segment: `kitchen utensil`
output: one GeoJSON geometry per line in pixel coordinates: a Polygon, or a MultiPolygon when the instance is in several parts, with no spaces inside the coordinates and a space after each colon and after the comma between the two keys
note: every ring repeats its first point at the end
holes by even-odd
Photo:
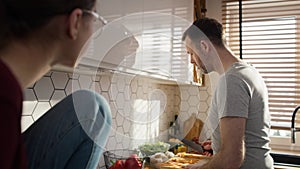
{"type": "Polygon", "coordinates": [[[177,135],[178,136],[172,135],[170,136],[180,140],[186,145],[190,147],[196,151],[200,153],[203,153],[204,151],[202,146],[198,144],[197,144],[191,140],[186,139],[177,135]]]}
{"type": "Polygon", "coordinates": [[[194,142],[190,140],[183,138],[182,141],[184,144],[190,147],[196,151],[200,153],[203,153],[204,151],[202,146],[198,144],[197,144],[194,142]]]}

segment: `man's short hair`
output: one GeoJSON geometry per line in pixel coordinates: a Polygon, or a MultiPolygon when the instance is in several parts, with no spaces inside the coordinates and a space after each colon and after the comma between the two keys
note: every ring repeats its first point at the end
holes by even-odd
{"type": "Polygon", "coordinates": [[[212,44],[219,46],[223,46],[224,44],[225,38],[224,40],[223,26],[216,20],[212,18],[201,18],[203,19],[198,19],[195,21],[193,23],[184,33],[182,37],[182,41],[185,41],[188,36],[191,40],[196,40],[208,38],[210,40],[212,44]]]}

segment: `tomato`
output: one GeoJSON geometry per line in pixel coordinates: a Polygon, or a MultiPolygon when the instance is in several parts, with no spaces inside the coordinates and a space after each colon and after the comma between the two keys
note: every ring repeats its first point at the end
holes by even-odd
{"type": "Polygon", "coordinates": [[[142,165],[142,163],[138,160],[138,156],[136,154],[132,154],[127,160],[126,158],[125,165],[125,169],[141,169],[142,165]]]}
{"type": "Polygon", "coordinates": [[[124,169],[125,167],[125,161],[123,160],[118,160],[108,169],[124,169]]]}

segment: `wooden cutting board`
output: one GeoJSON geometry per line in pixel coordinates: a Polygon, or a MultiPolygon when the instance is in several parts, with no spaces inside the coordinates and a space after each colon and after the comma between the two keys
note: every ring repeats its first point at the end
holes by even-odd
{"type": "Polygon", "coordinates": [[[203,124],[202,120],[198,119],[196,119],[196,115],[192,115],[189,119],[184,122],[184,126],[185,138],[189,140],[191,140],[195,137],[199,138],[201,130],[202,130],[203,126],[203,124]]]}
{"type": "Polygon", "coordinates": [[[196,154],[188,154],[184,153],[181,155],[187,155],[186,157],[182,156],[183,157],[175,157],[171,158],[167,161],[163,163],[158,164],[157,167],[157,168],[162,169],[179,169],[183,168],[188,165],[197,163],[201,161],[204,163],[207,163],[210,158],[210,157],[205,156],[196,154]]]}

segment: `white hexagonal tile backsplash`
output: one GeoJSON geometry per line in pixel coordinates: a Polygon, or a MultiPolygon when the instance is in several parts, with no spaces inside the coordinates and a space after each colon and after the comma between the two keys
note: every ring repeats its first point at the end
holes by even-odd
{"type": "Polygon", "coordinates": [[[142,143],[148,139],[167,139],[167,134],[166,132],[170,122],[174,120],[174,115],[181,112],[187,114],[197,113],[198,108],[201,115],[198,117],[205,118],[209,107],[207,100],[212,96],[209,92],[194,86],[161,85],[149,79],[130,76],[109,74],[93,76],[51,71],[37,82],[31,88],[25,89],[24,95],[22,125],[22,132],[26,129],[35,121],[39,118],[48,110],[66,96],[79,89],[89,89],[103,95],[109,103],[112,113],[113,122],[111,132],[106,147],[107,150],[119,148],[132,148],[138,143],[142,143]]]}

